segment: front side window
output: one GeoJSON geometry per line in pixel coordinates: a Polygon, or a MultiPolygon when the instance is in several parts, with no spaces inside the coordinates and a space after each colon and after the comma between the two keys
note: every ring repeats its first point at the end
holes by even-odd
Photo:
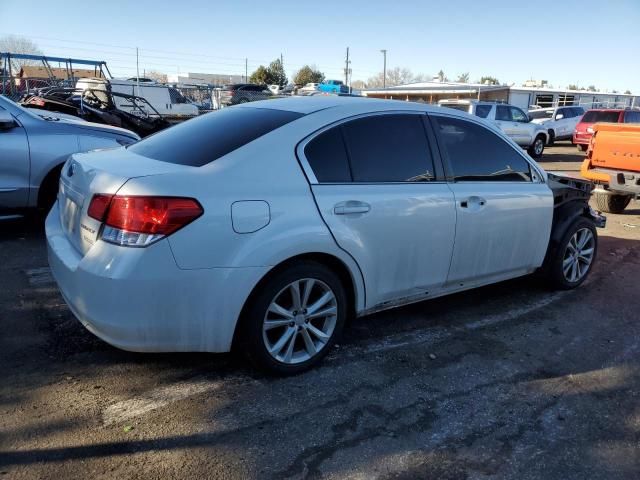
{"type": "Polygon", "coordinates": [[[490,130],[474,123],[459,119],[443,117],[435,117],[436,129],[455,181],[531,181],[531,170],[528,162],[506,141],[490,130]]]}
{"type": "Polygon", "coordinates": [[[496,120],[501,121],[510,121],[512,120],[510,108],[505,106],[501,106],[499,104],[496,108],[496,120]]]}
{"type": "Polygon", "coordinates": [[[513,121],[524,123],[528,122],[530,120],[529,119],[525,113],[521,110],[517,108],[513,107],[511,107],[511,114],[513,121]]]}
{"type": "Polygon", "coordinates": [[[358,118],[342,125],[354,182],[405,182],[428,181],[434,179],[434,167],[424,127],[422,115],[398,114],[391,114],[358,118]]]}

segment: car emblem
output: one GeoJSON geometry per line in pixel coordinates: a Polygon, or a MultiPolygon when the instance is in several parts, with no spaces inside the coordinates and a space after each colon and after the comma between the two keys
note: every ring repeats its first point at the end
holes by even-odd
{"type": "Polygon", "coordinates": [[[70,177],[74,175],[75,171],[75,163],[73,162],[71,162],[67,170],[67,176],[70,177]]]}

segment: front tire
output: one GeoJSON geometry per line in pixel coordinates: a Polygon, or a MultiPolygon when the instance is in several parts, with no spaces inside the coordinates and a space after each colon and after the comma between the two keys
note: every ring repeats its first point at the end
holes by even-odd
{"type": "Polygon", "coordinates": [[[538,135],[535,139],[532,145],[529,147],[528,152],[531,157],[535,159],[541,158],[543,153],[545,144],[545,140],[544,135],[538,135]]]}
{"type": "Polygon", "coordinates": [[[595,224],[590,220],[584,217],[578,217],[570,226],[555,249],[548,258],[549,263],[546,267],[547,277],[553,288],[565,290],[576,288],[584,282],[591,270],[597,254],[597,247],[598,239],[595,224]]]}
{"type": "Polygon", "coordinates": [[[553,130],[549,130],[548,134],[548,139],[547,146],[550,146],[548,147],[554,146],[555,140],[555,134],[553,130]]]}
{"type": "Polygon", "coordinates": [[[630,202],[633,196],[628,195],[620,195],[596,192],[594,193],[598,209],[604,212],[617,214],[623,212],[630,202]]]}
{"type": "Polygon", "coordinates": [[[274,274],[263,283],[249,301],[248,307],[239,326],[240,332],[241,344],[252,363],[258,368],[268,373],[282,375],[291,375],[305,371],[317,364],[331,349],[342,330],[347,314],[347,298],[345,290],[340,279],[331,269],[317,262],[306,261],[291,266],[274,274]]]}

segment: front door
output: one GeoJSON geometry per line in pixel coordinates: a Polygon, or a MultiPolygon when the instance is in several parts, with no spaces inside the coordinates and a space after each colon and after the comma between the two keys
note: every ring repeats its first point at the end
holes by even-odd
{"type": "Polygon", "coordinates": [[[552,192],[525,158],[524,154],[515,148],[495,133],[480,124],[462,119],[439,115],[432,116],[444,159],[451,179],[450,187],[455,195],[457,218],[455,244],[447,284],[454,287],[488,283],[528,273],[541,264],[545,255],[551,228],[553,205],[552,192]]]}
{"type": "Polygon", "coordinates": [[[324,131],[303,146],[302,156],[313,171],[312,190],[321,214],[339,246],[355,259],[363,274],[366,290],[366,306],[370,308],[389,302],[420,298],[439,289],[446,282],[455,234],[455,208],[453,194],[435,167],[431,148],[425,129],[425,115],[417,113],[382,113],[353,119],[324,131]]]}
{"type": "MultiPolygon", "coordinates": [[[[29,172],[30,168],[28,140],[24,128],[16,122],[14,128],[0,129],[0,214],[9,210],[27,207],[29,191],[29,172]]],[[[5,116],[10,113],[0,107],[0,114],[5,116]]]]}

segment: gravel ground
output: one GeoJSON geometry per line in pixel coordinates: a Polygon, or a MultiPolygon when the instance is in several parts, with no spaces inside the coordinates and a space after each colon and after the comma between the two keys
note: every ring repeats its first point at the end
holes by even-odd
{"type": "MultiPolygon", "coordinates": [[[[282,379],[259,376],[233,355],[191,354],[137,354],[120,351],[93,337],[74,319],[57,292],[48,271],[42,230],[32,221],[0,225],[0,366],[0,478],[284,478],[571,479],[637,479],[640,471],[640,297],[637,278],[640,271],[640,204],[634,201],[623,215],[608,215],[608,227],[600,232],[599,258],[590,278],[580,290],[554,293],[528,277],[355,320],[348,325],[343,340],[319,369],[291,378],[282,379]]],[[[582,157],[566,146],[549,148],[541,163],[548,168],[575,172],[582,157]]]]}

